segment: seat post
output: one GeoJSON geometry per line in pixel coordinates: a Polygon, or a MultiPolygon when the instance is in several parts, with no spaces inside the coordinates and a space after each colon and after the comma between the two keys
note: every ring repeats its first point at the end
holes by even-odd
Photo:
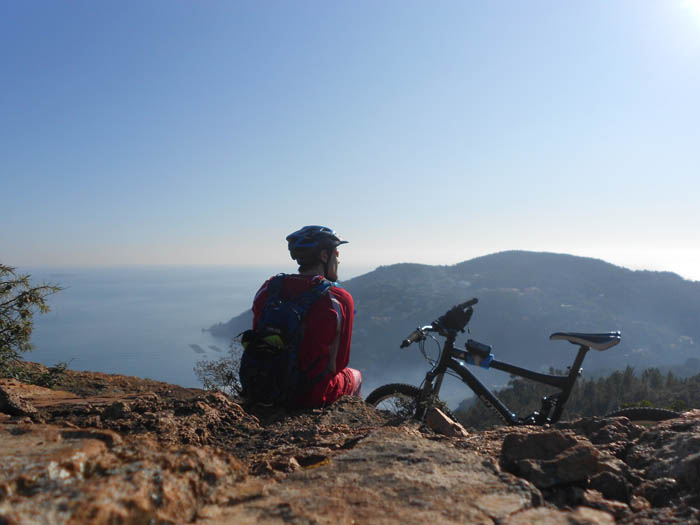
{"type": "Polygon", "coordinates": [[[574,383],[580,372],[582,363],[583,363],[586,353],[591,349],[588,347],[580,344],[578,353],[569,373],[569,380],[570,388],[574,383]]]}
{"type": "Polygon", "coordinates": [[[586,354],[591,348],[580,344],[579,350],[573,364],[569,370],[568,379],[565,388],[558,397],[555,409],[551,417],[553,423],[558,421],[560,417],[566,402],[581,370],[581,366],[585,358],[586,354]]]}

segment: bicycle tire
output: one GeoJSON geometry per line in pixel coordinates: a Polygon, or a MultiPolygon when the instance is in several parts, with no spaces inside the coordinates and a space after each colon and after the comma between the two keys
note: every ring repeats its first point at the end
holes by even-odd
{"type": "Polygon", "coordinates": [[[395,416],[408,419],[414,416],[416,412],[417,403],[420,393],[420,389],[414,386],[406,384],[395,383],[381,386],[372,391],[366,398],[366,402],[379,410],[388,412],[395,416]]]}
{"type": "MultiPolygon", "coordinates": [[[[367,403],[382,411],[388,412],[397,417],[407,419],[414,417],[416,412],[418,400],[421,392],[419,388],[406,384],[396,383],[381,386],[372,391],[366,398],[367,403]]],[[[439,408],[451,419],[456,420],[454,414],[448,409],[446,405],[438,400],[439,408]]]]}
{"type": "Polygon", "coordinates": [[[626,417],[631,421],[637,423],[646,423],[651,424],[679,417],[680,413],[668,409],[644,407],[630,407],[615,411],[606,415],[606,417],[626,417]]]}

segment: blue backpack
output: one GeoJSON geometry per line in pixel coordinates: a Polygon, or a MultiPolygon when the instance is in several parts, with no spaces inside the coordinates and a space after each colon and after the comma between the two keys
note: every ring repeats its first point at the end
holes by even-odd
{"type": "Polygon", "coordinates": [[[239,371],[243,397],[249,400],[266,404],[285,405],[291,403],[297,395],[310,386],[299,364],[299,347],[303,337],[305,316],[309,308],[328,292],[332,285],[330,281],[319,277],[313,286],[298,296],[282,299],[280,294],[285,275],[280,273],[268,282],[266,301],[258,321],[256,329],[243,332],[241,342],[244,348],[239,371]]]}

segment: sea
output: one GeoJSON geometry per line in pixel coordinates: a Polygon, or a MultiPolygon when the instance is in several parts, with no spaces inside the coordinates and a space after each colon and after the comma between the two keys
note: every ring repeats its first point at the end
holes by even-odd
{"type": "Polygon", "coordinates": [[[226,355],[231,341],[212,336],[206,329],[215,323],[224,322],[250,308],[254,294],[265,279],[279,272],[273,268],[207,267],[55,268],[20,268],[18,272],[31,275],[32,284],[46,283],[60,285],[64,289],[48,298],[50,313],[34,315],[33,351],[24,355],[24,359],[52,366],[59,363],[68,363],[69,368],[137,376],[192,387],[201,386],[192,369],[198,361],[217,359],[226,355]]]}
{"type": "MultiPolygon", "coordinates": [[[[202,387],[193,370],[197,362],[217,360],[227,355],[231,340],[214,336],[206,329],[217,323],[228,321],[251,307],[254,295],[263,281],[281,271],[290,272],[294,270],[267,267],[160,266],[110,268],[73,268],[19,267],[18,273],[30,275],[32,284],[56,284],[64,289],[46,298],[51,312],[34,315],[33,350],[23,356],[27,360],[50,366],[65,362],[72,370],[86,370],[148,378],[188,387],[202,387]]],[[[363,371],[363,391],[365,395],[381,384],[389,382],[419,384],[426,369],[422,367],[414,370],[363,371]]],[[[465,387],[456,380],[447,377],[441,395],[454,408],[465,398],[465,387]]],[[[345,267],[343,271],[344,281],[373,269],[372,267],[345,267]]]]}
{"type": "MultiPolygon", "coordinates": [[[[293,272],[292,268],[200,266],[144,266],[111,268],[76,268],[18,267],[18,273],[30,275],[32,284],[55,284],[64,289],[46,298],[51,312],[34,315],[33,350],[23,355],[24,359],[50,366],[66,362],[71,369],[129,375],[177,384],[186,387],[202,387],[193,370],[196,362],[216,360],[227,355],[231,341],[213,336],[206,329],[217,323],[228,321],[251,307],[254,295],[264,280],[282,271],[293,272]]],[[[368,267],[346,267],[342,276],[346,279],[372,270],[368,267]]]]}

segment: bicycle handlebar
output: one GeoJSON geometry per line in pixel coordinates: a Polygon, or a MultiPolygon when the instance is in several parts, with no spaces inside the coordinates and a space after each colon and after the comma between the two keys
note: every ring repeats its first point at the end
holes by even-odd
{"type": "Polygon", "coordinates": [[[400,348],[405,348],[414,342],[424,339],[427,332],[434,331],[440,332],[444,329],[453,330],[463,330],[470,320],[472,311],[471,307],[479,302],[477,298],[473,298],[469,300],[453,307],[430,325],[419,327],[415,330],[405,339],[401,343],[400,348]]]}
{"type": "Polygon", "coordinates": [[[402,341],[400,348],[405,348],[414,342],[419,341],[425,338],[425,334],[430,331],[434,331],[433,325],[427,325],[425,326],[416,328],[407,338],[402,341]]]}
{"type": "Polygon", "coordinates": [[[460,308],[465,309],[474,305],[478,303],[478,298],[473,298],[468,301],[459,305],[460,308]]]}

